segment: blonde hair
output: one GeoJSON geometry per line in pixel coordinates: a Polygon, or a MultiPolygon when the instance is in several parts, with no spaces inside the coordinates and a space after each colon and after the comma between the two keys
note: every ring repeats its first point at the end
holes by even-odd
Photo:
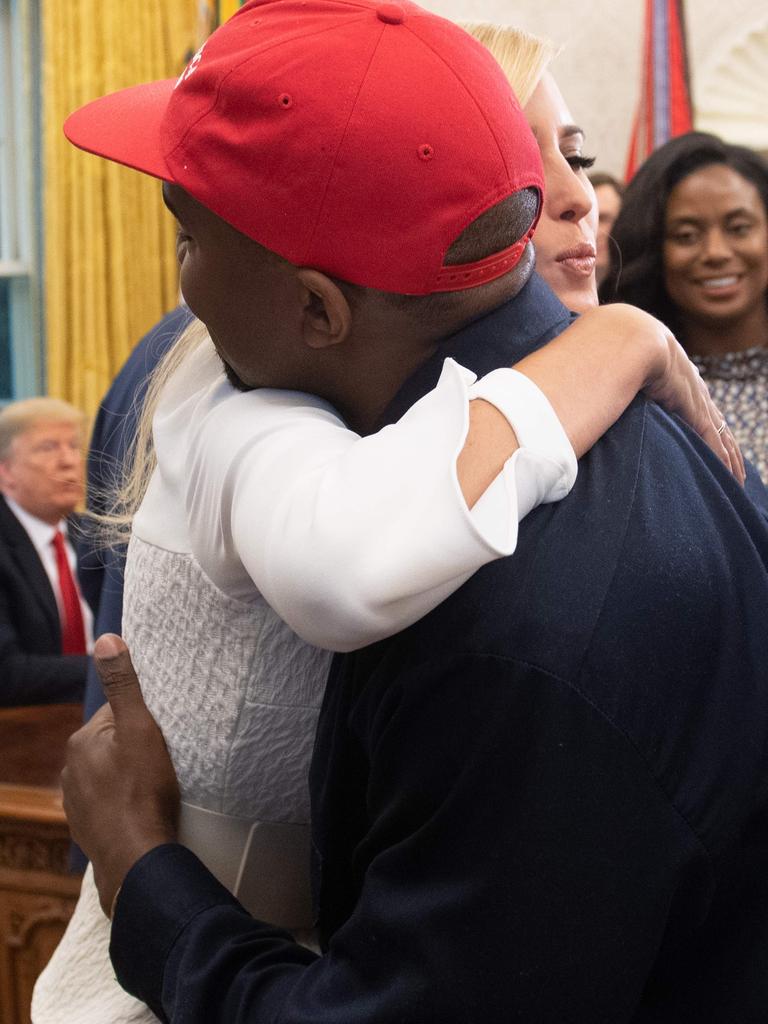
{"type": "Polygon", "coordinates": [[[15,439],[40,422],[74,424],[84,432],[87,418],[84,412],[67,402],[57,398],[41,396],[17,401],[9,404],[0,410],[0,461],[6,460],[11,453],[11,447],[15,439]]]}
{"type": "Polygon", "coordinates": [[[144,402],[138,417],[136,434],[128,448],[124,465],[117,468],[117,479],[113,494],[98,496],[107,511],[103,514],[91,513],[92,518],[100,525],[103,545],[116,546],[126,543],[130,536],[132,521],[143,499],[156,464],[152,432],[153,419],[161,392],[168,381],[187,356],[208,338],[207,328],[196,318],[183,331],[169,349],[152,373],[144,402]]]}
{"type": "Polygon", "coordinates": [[[461,27],[480,42],[490,52],[504,72],[521,106],[525,106],[551,61],[561,49],[551,41],[516,28],[485,23],[460,23],[461,27]]]}

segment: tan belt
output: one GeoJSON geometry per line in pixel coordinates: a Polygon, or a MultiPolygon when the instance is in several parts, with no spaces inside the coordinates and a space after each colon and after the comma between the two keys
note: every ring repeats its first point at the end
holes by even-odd
{"type": "Polygon", "coordinates": [[[308,825],[255,822],[211,811],[182,802],[179,827],[179,841],[193,851],[216,877],[243,905],[254,917],[293,931],[311,929],[313,917],[309,879],[310,859],[310,830],[308,825]]]}

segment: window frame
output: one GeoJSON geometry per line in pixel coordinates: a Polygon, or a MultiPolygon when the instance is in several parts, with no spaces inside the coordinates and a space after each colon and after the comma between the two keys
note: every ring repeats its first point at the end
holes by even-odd
{"type": "Polygon", "coordinates": [[[10,395],[0,396],[0,402],[44,393],[44,343],[42,301],[42,261],[41,207],[42,203],[40,77],[41,72],[39,6],[36,0],[0,0],[0,170],[0,278],[8,293],[10,361],[11,370],[10,395]]]}

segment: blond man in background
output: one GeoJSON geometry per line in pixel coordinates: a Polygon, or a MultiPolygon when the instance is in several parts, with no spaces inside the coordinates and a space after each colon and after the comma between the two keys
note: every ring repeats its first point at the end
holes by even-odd
{"type": "Polygon", "coordinates": [[[6,706],[82,700],[92,634],[92,615],[81,594],[77,578],[77,560],[73,544],[72,517],[84,494],[83,444],[86,417],[76,408],[57,399],[40,397],[14,402],[0,411],[0,705],[6,706]]]}

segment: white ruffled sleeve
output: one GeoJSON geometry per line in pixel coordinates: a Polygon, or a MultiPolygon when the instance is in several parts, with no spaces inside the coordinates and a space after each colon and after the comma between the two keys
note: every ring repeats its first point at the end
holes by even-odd
{"type": "Polygon", "coordinates": [[[518,520],[537,504],[562,498],[574,483],[576,463],[571,446],[547,399],[529,379],[513,370],[499,370],[475,384],[475,375],[447,359],[438,385],[394,424],[364,439],[346,429],[332,409],[320,400],[291,392],[259,391],[234,396],[202,423],[195,439],[188,490],[193,549],[218,586],[235,594],[244,584],[235,567],[238,563],[279,615],[307,642],[337,651],[354,650],[400,630],[433,609],[482,565],[515,550],[518,520]],[[455,464],[468,430],[468,402],[481,396],[499,407],[512,424],[522,445],[472,510],[468,509],[458,484],[455,464]]]}

